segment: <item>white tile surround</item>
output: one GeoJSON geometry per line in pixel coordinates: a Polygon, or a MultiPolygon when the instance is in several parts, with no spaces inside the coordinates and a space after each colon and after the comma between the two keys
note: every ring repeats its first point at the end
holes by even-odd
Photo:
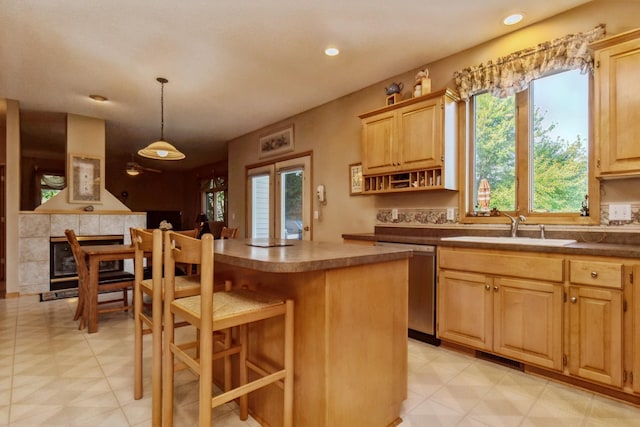
{"type": "MultiPolygon", "coordinates": [[[[107,235],[123,235],[125,243],[130,243],[129,227],[146,227],[146,213],[130,213],[116,214],[94,213],[57,213],[53,214],[24,212],[19,214],[19,239],[18,244],[19,258],[19,294],[35,294],[49,291],[50,258],[49,245],[50,237],[63,237],[65,229],[72,229],[80,236],[107,235]]],[[[125,260],[125,271],[133,272],[132,260],[125,260]]]]}

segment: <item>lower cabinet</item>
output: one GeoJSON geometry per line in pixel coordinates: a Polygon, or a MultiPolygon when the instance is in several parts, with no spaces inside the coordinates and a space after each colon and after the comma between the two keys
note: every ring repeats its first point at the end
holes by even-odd
{"type": "Polygon", "coordinates": [[[500,278],[495,278],[493,287],[494,293],[494,351],[498,354],[527,363],[556,370],[562,370],[562,324],[563,290],[561,285],[527,280],[500,278]]]}
{"type": "Polygon", "coordinates": [[[439,300],[438,311],[439,315],[438,328],[440,338],[494,353],[509,358],[556,370],[562,370],[562,285],[524,280],[486,276],[486,275],[444,270],[440,273],[438,290],[439,300]]]}
{"type": "Polygon", "coordinates": [[[640,287],[637,283],[640,279],[640,264],[637,259],[465,248],[439,246],[438,251],[438,307],[437,334],[440,339],[559,373],[568,379],[572,377],[610,389],[612,394],[633,395],[636,403],[640,401],[640,287]]]}
{"type": "Polygon", "coordinates": [[[623,383],[623,295],[621,290],[614,290],[581,286],[569,286],[569,345],[568,362],[569,372],[573,375],[600,383],[617,387],[622,387],[623,383]]]}
{"type": "Polygon", "coordinates": [[[630,368],[632,369],[631,384],[633,392],[640,393],[640,286],[637,284],[640,279],[640,265],[634,265],[632,272],[632,277],[636,279],[633,283],[631,296],[632,302],[632,325],[630,333],[625,336],[630,336],[631,359],[630,368]],[[633,373],[636,373],[636,377],[635,382],[633,379],[633,373]]]}

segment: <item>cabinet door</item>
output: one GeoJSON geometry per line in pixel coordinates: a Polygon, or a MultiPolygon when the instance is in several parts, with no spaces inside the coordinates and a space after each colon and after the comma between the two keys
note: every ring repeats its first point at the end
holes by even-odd
{"type": "Polygon", "coordinates": [[[437,313],[437,329],[439,338],[485,350],[492,350],[493,313],[492,306],[491,280],[484,275],[444,270],[440,270],[438,279],[437,298],[438,302],[437,313]]]}
{"type": "Polygon", "coordinates": [[[631,336],[632,353],[631,357],[633,361],[632,366],[633,373],[636,378],[632,384],[633,391],[640,394],[640,288],[637,284],[637,281],[640,280],[640,265],[633,265],[633,282],[631,287],[632,291],[632,300],[631,304],[632,310],[632,318],[633,326],[631,329],[632,338],[631,336]]]}
{"type": "Polygon", "coordinates": [[[392,171],[396,168],[398,163],[396,149],[394,145],[394,112],[387,112],[363,120],[362,152],[363,174],[372,174],[392,171]]]}
{"type": "Polygon", "coordinates": [[[569,330],[570,349],[568,358],[570,374],[613,386],[622,387],[622,368],[623,364],[622,355],[622,291],[585,287],[571,286],[569,292],[569,330]]]}
{"type": "Polygon", "coordinates": [[[619,44],[597,52],[595,57],[597,68],[596,83],[595,116],[598,121],[598,126],[596,130],[596,141],[599,147],[599,171],[602,176],[612,175],[640,174],[640,112],[640,85],[638,85],[638,75],[640,71],[640,40],[636,39],[619,44]]]}
{"type": "Polygon", "coordinates": [[[563,290],[561,285],[555,285],[547,283],[512,279],[496,278],[493,285],[494,301],[494,351],[507,357],[560,371],[562,367],[562,303],[563,290]]]}
{"type": "Polygon", "coordinates": [[[404,169],[429,167],[442,165],[441,153],[442,139],[442,97],[440,97],[399,109],[398,115],[398,132],[400,144],[400,160],[404,169]]]}

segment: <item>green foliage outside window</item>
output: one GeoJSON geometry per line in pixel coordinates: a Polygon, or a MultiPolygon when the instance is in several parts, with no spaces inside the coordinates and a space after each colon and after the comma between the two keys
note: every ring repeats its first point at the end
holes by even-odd
{"type": "MultiPolygon", "coordinates": [[[[573,93],[561,93],[562,105],[555,105],[551,113],[530,102],[533,115],[529,119],[529,141],[517,141],[518,116],[515,109],[516,97],[499,98],[486,93],[475,96],[475,139],[474,200],[477,200],[477,191],[480,179],[487,178],[491,187],[490,207],[503,211],[516,211],[516,180],[518,176],[516,156],[517,144],[527,144],[531,177],[520,176],[520,185],[532,184],[528,190],[530,206],[520,206],[521,213],[527,212],[576,213],[580,211],[584,195],[588,193],[588,140],[578,132],[573,136],[567,137],[574,128],[565,125],[558,120],[576,121],[581,129],[588,129],[588,105],[573,93]],[[562,109],[570,109],[568,116],[562,109]]],[[[542,81],[543,90],[563,90],[562,85],[551,86],[542,81]]],[[[563,78],[576,79],[577,74],[566,74],[563,78]]],[[[585,84],[580,88],[587,92],[586,77],[582,76],[585,84]]]]}

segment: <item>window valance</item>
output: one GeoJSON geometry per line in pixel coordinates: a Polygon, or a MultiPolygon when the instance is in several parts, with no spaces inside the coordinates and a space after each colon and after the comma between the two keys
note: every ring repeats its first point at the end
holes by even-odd
{"type": "Polygon", "coordinates": [[[467,100],[474,94],[484,91],[489,91],[493,96],[504,97],[509,96],[526,89],[531,81],[550,71],[555,71],[579,69],[584,73],[593,70],[593,60],[592,53],[588,47],[588,44],[605,36],[605,25],[600,25],[587,32],[574,34],[539,44],[534,47],[522,50],[486,63],[464,69],[454,73],[454,79],[461,98],[467,100]]]}
{"type": "Polygon", "coordinates": [[[224,176],[214,176],[216,177],[204,179],[200,181],[200,191],[222,191],[227,190],[227,181],[224,176]]]}

